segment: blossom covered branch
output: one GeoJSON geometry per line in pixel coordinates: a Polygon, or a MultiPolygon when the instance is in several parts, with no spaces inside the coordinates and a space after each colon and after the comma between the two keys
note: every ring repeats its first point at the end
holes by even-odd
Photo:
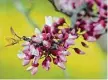
{"type": "MultiPolygon", "coordinates": [[[[70,56],[70,52],[68,50],[69,47],[73,45],[75,45],[75,40],[79,38],[79,36],[83,36],[84,40],[91,42],[96,41],[100,36],[106,32],[107,16],[107,5],[101,0],[60,0],[65,2],[61,2],[61,4],[69,4],[67,5],[63,5],[65,9],[65,7],[69,7],[70,10],[71,8],[73,15],[75,12],[76,18],[75,22],[74,20],[74,25],[70,26],[67,24],[64,18],[62,18],[47,16],[45,18],[45,24],[41,32],[37,27],[35,30],[35,34],[29,38],[22,37],[25,42],[22,46],[23,46],[23,49],[17,56],[24,61],[21,63],[25,66],[29,64],[30,62],[32,63],[30,67],[27,68],[28,71],[31,71],[31,75],[32,73],[33,75],[37,73],[39,64],[39,60],[43,58],[42,65],[44,69],[49,70],[50,68],[50,63],[52,62],[56,65],[64,70],[65,70],[65,65],[64,65],[67,61],[66,56],[70,56]],[[96,5],[97,5],[97,12],[94,12],[93,10],[93,6],[96,5]],[[82,4],[84,5],[83,7],[79,9],[82,5],[82,4]],[[66,3],[65,1],[71,1],[66,3]],[[66,26],[64,29],[64,25],[66,26]]],[[[85,52],[84,52],[78,48],[74,47],[76,48],[71,48],[78,54],[85,54],[85,52]]],[[[88,48],[88,46],[85,42],[81,42],[82,46],[83,46],[86,48],[88,48]]]]}
{"type": "Polygon", "coordinates": [[[82,32],[83,31],[87,31],[86,32],[83,36],[85,37],[85,40],[91,41],[92,38],[93,41],[97,41],[95,40],[101,37],[99,36],[102,36],[105,32],[106,34],[107,28],[107,14],[108,14],[107,10],[108,6],[107,4],[107,0],[49,0],[54,6],[56,9],[57,10],[61,12],[66,14],[67,15],[71,17],[71,21],[72,25],[71,27],[80,28],[82,32]],[[97,9],[94,9],[94,5],[95,7],[97,9]]]}

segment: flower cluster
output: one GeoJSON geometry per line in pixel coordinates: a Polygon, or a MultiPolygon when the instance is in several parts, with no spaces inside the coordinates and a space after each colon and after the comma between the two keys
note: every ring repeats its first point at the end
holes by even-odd
{"type": "Polygon", "coordinates": [[[108,2],[105,0],[59,0],[58,5],[61,6],[61,11],[62,9],[64,13],[65,12],[67,15],[71,15],[72,19],[72,27],[75,27],[77,30],[77,28],[79,29],[80,27],[81,31],[86,31],[86,32],[83,36],[85,40],[90,41],[96,41],[96,39],[98,39],[102,34],[106,33],[107,29],[106,25],[107,23],[107,16],[108,12],[107,11],[108,5],[106,3],[108,2]],[[95,10],[94,8],[95,5],[95,10]]]}
{"type": "Polygon", "coordinates": [[[104,0],[86,0],[86,7],[80,11],[77,15],[77,19],[75,24],[74,27],[82,29],[80,30],[82,31],[86,31],[86,32],[83,36],[85,40],[90,41],[96,41],[96,39],[98,39],[102,34],[106,33],[107,27],[106,29],[107,21],[107,6],[104,2],[104,0]],[[95,12],[94,13],[93,6],[96,5],[97,11],[95,12]]]}
{"type": "MultiPolygon", "coordinates": [[[[42,63],[43,68],[46,68],[44,69],[49,70],[50,68],[50,64],[52,60],[54,64],[63,69],[65,69],[65,65],[63,64],[65,64],[67,60],[66,61],[66,56],[69,56],[70,54],[70,52],[66,50],[68,49],[70,45],[74,45],[76,43],[73,41],[79,37],[79,35],[75,29],[74,28],[70,28],[67,24],[67,27],[65,28],[61,28],[61,26],[66,25],[66,20],[65,22],[64,18],[59,18],[48,16],[49,17],[45,17],[46,24],[45,24],[43,29],[42,32],[38,31],[37,27],[35,30],[36,34],[34,35],[27,41],[22,45],[24,47],[22,51],[18,54],[18,57],[21,59],[23,59],[23,63],[22,63],[24,66],[30,63],[31,60],[32,64],[31,66],[26,69],[31,71],[31,74],[35,74],[37,72],[39,63],[38,64],[39,59],[44,58],[43,62],[42,63]]],[[[77,48],[72,48],[74,49],[76,53],[80,54],[84,54],[84,52],[77,48]]],[[[89,47],[83,42],[80,43],[85,47],[89,47]]]]}
{"type": "Polygon", "coordinates": [[[107,4],[107,0],[61,0],[55,1],[57,0],[52,0],[53,2],[54,5],[55,3],[55,7],[60,11],[66,14],[71,17],[72,27],[76,27],[74,28],[79,29],[80,27],[81,31],[86,31],[86,32],[83,36],[85,40],[90,41],[96,41],[96,39],[98,39],[102,34],[106,33],[107,29],[106,24],[107,26],[107,14],[108,14],[107,10],[108,6],[107,4]]]}
{"type": "MultiPolygon", "coordinates": [[[[70,7],[68,8],[71,8],[73,13],[74,13],[78,16],[76,17],[75,24],[71,27],[68,26],[64,18],[60,18],[48,16],[45,17],[45,22],[46,22],[44,26],[42,31],[41,32],[36,28],[35,30],[36,34],[35,34],[26,41],[22,46],[23,46],[23,50],[18,55],[19,58],[23,60],[23,63],[22,63],[24,66],[30,63],[30,61],[32,65],[26,69],[32,72],[30,73],[34,75],[38,70],[39,62],[40,59],[44,58],[43,62],[42,63],[43,68],[44,68],[47,70],[51,69],[50,68],[50,63],[52,62],[59,67],[63,69],[65,69],[66,57],[70,55],[70,52],[67,50],[70,46],[75,44],[74,40],[75,41],[81,34],[85,40],[90,42],[95,41],[103,34],[106,32],[107,16],[107,5],[103,2],[105,1],[99,0],[98,0],[64,0],[60,3],[62,4],[64,3],[63,1],[70,1],[72,2],[70,7]],[[94,13],[93,6],[96,5],[97,11],[95,12],[94,13]],[[66,27],[67,28],[63,28],[64,24],[66,27]],[[83,6],[80,10],[79,6],[80,7],[83,6]],[[80,3],[78,4],[77,5],[77,1],[80,3]],[[80,33],[82,33],[83,31],[83,34],[80,33]],[[80,32],[79,31],[80,28],[80,32]]],[[[78,48],[73,48],[74,51],[78,54],[84,54],[84,52],[78,48]]],[[[81,42],[82,46],[87,47],[88,47],[85,42],[81,42]]],[[[65,2],[65,5],[66,4],[70,4],[69,2],[65,2]]],[[[67,7],[66,5],[65,7],[67,7]]]]}

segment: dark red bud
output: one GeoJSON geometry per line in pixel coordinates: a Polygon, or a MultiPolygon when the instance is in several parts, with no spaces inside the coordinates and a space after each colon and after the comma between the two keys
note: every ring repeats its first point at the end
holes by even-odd
{"type": "Polygon", "coordinates": [[[45,58],[47,59],[46,60],[51,62],[51,57],[49,56],[45,58]]]}
{"type": "Polygon", "coordinates": [[[31,36],[34,37],[36,37],[36,35],[31,36]]]}
{"type": "Polygon", "coordinates": [[[34,57],[34,55],[30,55],[29,58],[29,59],[33,59],[34,57]]]}
{"type": "Polygon", "coordinates": [[[64,22],[65,24],[65,19],[64,18],[60,18],[58,22],[59,25],[63,25],[64,22]]]}
{"type": "Polygon", "coordinates": [[[97,34],[99,35],[95,35],[96,39],[99,39],[100,38],[102,34],[97,34]]]}
{"type": "Polygon", "coordinates": [[[82,42],[81,41],[82,46],[83,46],[87,48],[88,48],[88,45],[86,43],[82,42]]]}
{"type": "Polygon", "coordinates": [[[107,5],[104,5],[103,7],[106,11],[107,9],[107,5]]]}
{"type": "Polygon", "coordinates": [[[56,64],[58,63],[58,59],[57,58],[53,58],[53,63],[56,64]]]}
{"type": "Polygon", "coordinates": [[[57,23],[53,23],[54,28],[55,27],[58,27],[58,24],[57,23]]]}
{"type": "Polygon", "coordinates": [[[101,6],[101,3],[97,0],[95,0],[96,4],[99,6],[101,6]]]}
{"type": "Polygon", "coordinates": [[[36,64],[32,63],[32,66],[37,67],[39,66],[39,63],[36,64]]]}
{"type": "Polygon", "coordinates": [[[42,65],[46,65],[46,61],[45,59],[42,63],[42,65]]]}
{"type": "Polygon", "coordinates": [[[77,48],[73,48],[76,53],[79,54],[84,54],[84,52],[77,48]]]}
{"type": "Polygon", "coordinates": [[[73,48],[76,53],[80,54],[81,51],[79,51],[81,50],[77,48],[73,48]]]}
{"type": "Polygon", "coordinates": [[[88,34],[86,33],[84,34],[83,35],[84,39],[87,40],[88,36],[88,34]]]}
{"type": "Polygon", "coordinates": [[[80,17],[83,15],[79,13],[78,12],[77,16],[80,17]]]}
{"type": "Polygon", "coordinates": [[[76,8],[75,3],[73,3],[72,6],[74,9],[76,8]]]}

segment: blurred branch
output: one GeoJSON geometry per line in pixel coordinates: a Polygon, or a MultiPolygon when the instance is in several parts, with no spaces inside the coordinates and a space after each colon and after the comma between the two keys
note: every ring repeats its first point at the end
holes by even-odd
{"type": "Polygon", "coordinates": [[[97,40],[97,42],[103,50],[103,51],[107,52],[107,39],[108,33],[107,33],[103,35],[97,40]]]}
{"type": "Polygon", "coordinates": [[[48,0],[53,6],[55,10],[55,11],[60,12],[57,8],[54,2],[54,0],[48,0]]]}
{"type": "MultiPolygon", "coordinates": [[[[68,14],[62,11],[62,9],[58,9],[56,3],[54,2],[58,2],[53,0],[48,0],[53,6],[55,10],[56,11],[64,14],[70,17],[73,15],[69,14],[68,14]]],[[[59,1],[60,0],[58,0],[58,1],[59,1]]]]}
{"type": "Polygon", "coordinates": [[[38,28],[39,30],[40,31],[41,31],[37,24],[30,18],[30,13],[34,7],[34,4],[31,0],[31,7],[27,9],[25,8],[21,1],[22,0],[13,0],[13,2],[17,10],[18,10],[24,15],[26,19],[33,28],[38,28]]]}
{"type": "MultiPolygon", "coordinates": [[[[86,8],[87,7],[86,2],[85,2],[73,12],[72,11],[68,13],[63,9],[63,6],[62,8],[60,4],[56,4],[59,3],[60,0],[48,0],[53,6],[56,11],[59,12],[60,12],[68,16],[68,18],[69,16],[71,21],[71,25],[73,28],[75,24],[78,17],[77,16],[77,15],[81,10],[86,8]],[[58,5],[59,7],[60,8],[57,7],[58,5]]],[[[63,5],[64,5],[64,4],[63,3],[63,5]]]]}
{"type": "Polygon", "coordinates": [[[76,12],[73,13],[70,19],[71,19],[71,25],[73,28],[75,24],[78,17],[77,16],[77,15],[81,10],[86,8],[87,7],[85,1],[81,6],[76,9],[76,12]]]}
{"type": "Polygon", "coordinates": [[[65,78],[68,79],[69,79],[69,75],[66,69],[64,70],[63,70],[65,78]]]}

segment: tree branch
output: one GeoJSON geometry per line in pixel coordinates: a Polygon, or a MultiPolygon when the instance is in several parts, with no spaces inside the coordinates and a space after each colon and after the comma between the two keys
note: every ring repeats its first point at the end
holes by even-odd
{"type": "Polygon", "coordinates": [[[30,17],[30,13],[34,6],[32,2],[32,6],[28,9],[25,9],[24,5],[22,4],[21,0],[13,0],[13,2],[16,8],[17,9],[24,15],[26,19],[33,28],[36,28],[40,30],[38,31],[41,31],[37,24],[35,23],[34,22],[30,17]]]}

